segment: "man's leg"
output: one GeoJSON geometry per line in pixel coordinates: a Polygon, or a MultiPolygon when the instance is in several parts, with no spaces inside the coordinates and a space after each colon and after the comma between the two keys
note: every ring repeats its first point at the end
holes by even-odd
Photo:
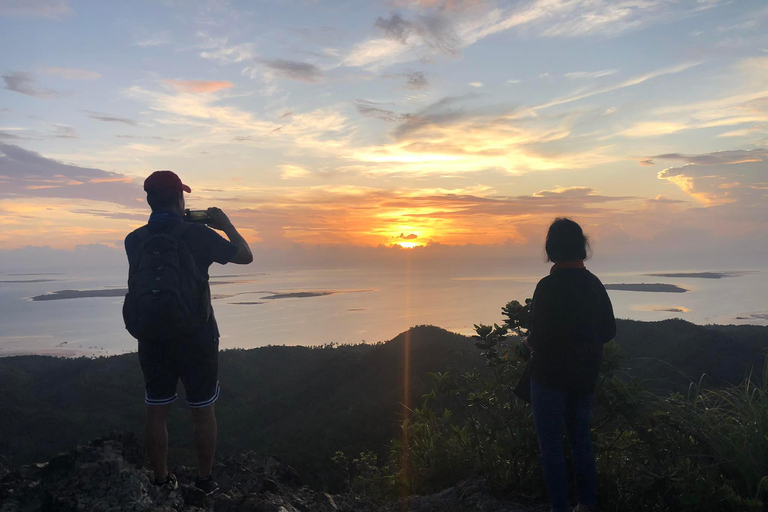
{"type": "Polygon", "coordinates": [[[207,479],[211,474],[213,463],[217,438],[217,424],[214,409],[214,403],[207,406],[191,409],[194,421],[195,429],[195,442],[199,463],[199,479],[207,479]]]}
{"type": "Polygon", "coordinates": [[[147,412],[146,435],[146,448],[154,475],[157,482],[165,480],[168,475],[167,461],[168,447],[168,435],[166,422],[170,404],[165,404],[161,405],[147,405],[147,412]]]}

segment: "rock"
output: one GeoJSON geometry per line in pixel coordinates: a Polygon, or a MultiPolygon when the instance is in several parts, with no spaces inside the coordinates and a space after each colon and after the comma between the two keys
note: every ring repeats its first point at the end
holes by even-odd
{"type": "Polygon", "coordinates": [[[191,484],[196,476],[196,469],[181,467],[174,469],[180,483],[179,489],[173,490],[153,485],[151,472],[142,468],[142,449],[133,434],[113,433],[55,457],[47,463],[33,464],[12,470],[0,459],[0,512],[56,511],[61,512],[396,512],[537,512],[548,508],[527,508],[495,498],[481,480],[467,481],[432,495],[408,497],[399,501],[377,505],[346,494],[333,496],[303,487],[296,471],[280,459],[247,452],[223,460],[213,468],[213,475],[221,489],[214,496],[207,496],[191,484]]]}
{"type": "Polygon", "coordinates": [[[203,509],[208,509],[208,497],[204,491],[193,486],[186,485],[181,487],[181,493],[185,504],[203,509]]]}

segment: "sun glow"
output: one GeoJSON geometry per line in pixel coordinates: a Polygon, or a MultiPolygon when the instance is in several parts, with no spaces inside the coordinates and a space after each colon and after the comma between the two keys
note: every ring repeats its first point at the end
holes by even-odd
{"type": "Polygon", "coordinates": [[[423,247],[423,244],[416,242],[398,242],[394,245],[398,245],[402,247],[407,249],[411,249],[417,247],[423,247]]]}

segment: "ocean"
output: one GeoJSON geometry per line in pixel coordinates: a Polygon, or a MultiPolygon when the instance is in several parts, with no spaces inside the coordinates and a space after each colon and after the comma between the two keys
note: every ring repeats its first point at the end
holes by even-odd
{"type": "MultiPolygon", "coordinates": [[[[212,267],[211,281],[214,307],[221,333],[220,348],[251,348],[269,345],[320,345],[386,341],[415,325],[430,324],[463,334],[473,334],[473,324],[502,322],[501,307],[511,300],[522,301],[533,294],[537,281],[549,271],[544,265],[523,271],[505,269],[476,269],[471,272],[426,271],[353,269],[337,270],[254,271],[251,267],[212,267]]],[[[124,329],[121,313],[122,297],[116,296],[34,301],[30,298],[63,290],[113,290],[125,287],[126,268],[58,273],[37,272],[33,275],[0,268],[0,355],[41,354],[64,356],[105,356],[136,351],[136,342],[124,329]]],[[[662,269],[652,272],[595,272],[605,284],[666,283],[687,290],[683,293],[608,290],[617,317],[649,321],[678,317],[699,324],[747,324],[768,325],[768,269],[708,269],[725,274],[721,279],[686,276],[649,276],[648,273],[671,274],[686,271],[662,269]]]]}

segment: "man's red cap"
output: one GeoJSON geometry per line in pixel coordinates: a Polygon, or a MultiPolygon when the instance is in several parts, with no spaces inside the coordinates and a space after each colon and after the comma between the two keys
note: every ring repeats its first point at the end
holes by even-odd
{"type": "Polygon", "coordinates": [[[181,182],[180,178],[173,172],[169,170],[154,171],[144,182],[144,190],[148,192],[152,191],[162,194],[178,193],[183,191],[191,194],[191,188],[181,182]]]}

